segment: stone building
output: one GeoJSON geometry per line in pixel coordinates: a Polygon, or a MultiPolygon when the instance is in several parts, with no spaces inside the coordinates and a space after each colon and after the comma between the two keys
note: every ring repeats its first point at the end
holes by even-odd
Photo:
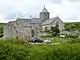
{"type": "Polygon", "coordinates": [[[40,15],[39,13],[40,18],[34,18],[30,19],[24,18],[18,18],[14,21],[11,21],[7,23],[6,24],[4,28],[4,34],[3,38],[12,38],[10,37],[14,38],[18,37],[19,38],[27,39],[31,37],[32,32],[34,32],[34,35],[39,36],[41,30],[45,30],[44,29],[46,26],[49,30],[51,26],[52,27],[55,27],[57,24],[58,26],[60,30],[60,31],[64,30],[64,22],[57,16],[58,17],[49,18],[50,14],[45,7],[44,7],[40,13],[40,15]]]}

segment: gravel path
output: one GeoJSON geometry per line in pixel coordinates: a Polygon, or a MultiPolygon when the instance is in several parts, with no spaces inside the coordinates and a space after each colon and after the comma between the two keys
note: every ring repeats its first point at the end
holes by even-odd
{"type": "Polygon", "coordinates": [[[29,43],[32,44],[48,44],[55,45],[60,44],[60,42],[56,43],[29,43]]]}

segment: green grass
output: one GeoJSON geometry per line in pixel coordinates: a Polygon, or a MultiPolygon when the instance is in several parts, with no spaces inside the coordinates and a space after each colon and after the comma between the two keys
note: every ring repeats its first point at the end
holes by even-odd
{"type": "Polygon", "coordinates": [[[0,25],[2,28],[5,24],[6,23],[0,23],[0,25]]]}
{"type": "Polygon", "coordinates": [[[29,54],[28,55],[29,51],[29,45],[24,43],[22,40],[16,40],[12,39],[8,39],[6,40],[0,40],[0,60],[24,60],[28,59],[29,60],[28,56],[29,54]]]}
{"type": "Polygon", "coordinates": [[[76,43],[72,44],[66,43],[66,44],[52,45],[54,46],[50,45],[44,45],[32,46],[31,56],[31,60],[80,60],[80,48],[79,47],[80,43],[76,43]]]}
{"type": "Polygon", "coordinates": [[[58,36],[54,37],[44,37],[39,39],[44,40],[50,40],[55,43],[58,42],[65,42],[69,40],[68,38],[62,38],[58,36]]]}
{"type": "MultiPolygon", "coordinates": [[[[9,39],[5,40],[0,40],[0,60],[13,60],[11,59],[16,60],[80,60],[80,43],[79,42],[71,43],[65,42],[67,43],[63,43],[56,45],[45,44],[37,45],[36,44],[32,45],[28,43],[24,43],[23,40],[13,39],[9,39]]],[[[55,38],[59,40],[59,38],[56,38],[55,36],[55,38]]]]}

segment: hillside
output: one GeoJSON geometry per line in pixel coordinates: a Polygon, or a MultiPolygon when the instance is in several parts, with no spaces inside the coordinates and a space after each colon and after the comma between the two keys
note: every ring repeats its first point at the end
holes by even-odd
{"type": "Polygon", "coordinates": [[[3,37],[3,26],[6,24],[4,23],[0,23],[0,37],[3,37]]]}
{"type": "Polygon", "coordinates": [[[0,23],[0,26],[4,26],[6,24],[4,23],[0,23]]]}
{"type": "Polygon", "coordinates": [[[66,22],[65,25],[65,29],[70,31],[71,29],[71,31],[74,30],[79,30],[80,32],[80,22],[66,22]]]}

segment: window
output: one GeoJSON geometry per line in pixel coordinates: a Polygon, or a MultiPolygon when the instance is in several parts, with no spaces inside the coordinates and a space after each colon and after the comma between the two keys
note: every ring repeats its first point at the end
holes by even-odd
{"type": "Polygon", "coordinates": [[[56,27],[59,28],[59,22],[56,22],[56,27]]]}
{"type": "Polygon", "coordinates": [[[15,29],[15,26],[14,27],[15,29]]]}
{"type": "Polygon", "coordinates": [[[36,29],[37,31],[37,28],[36,29]]]}
{"type": "Polygon", "coordinates": [[[48,28],[46,27],[44,27],[44,31],[47,32],[48,30],[48,28]]]}
{"type": "Polygon", "coordinates": [[[34,30],[31,30],[31,36],[33,37],[35,35],[34,30]]]}

